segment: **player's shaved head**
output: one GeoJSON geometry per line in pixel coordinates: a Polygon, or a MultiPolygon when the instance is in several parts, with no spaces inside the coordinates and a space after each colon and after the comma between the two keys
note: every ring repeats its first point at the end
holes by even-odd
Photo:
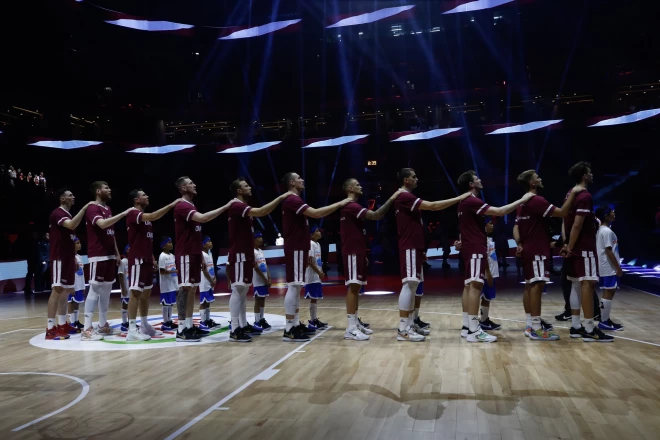
{"type": "Polygon", "coordinates": [[[175,183],[176,188],[180,191],[182,190],[183,186],[185,186],[187,182],[185,181],[190,180],[188,176],[182,176],[177,179],[175,183]]]}
{"type": "Polygon", "coordinates": [[[297,173],[293,172],[289,172],[284,175],[282,182],[285,185],[287,189],[291,187],[291,182],[296,180],[297,173]]]}
{"type": "Polygon", "coordinates": [[[357,179],[353,178],[349,178],[345,180],[342,186],[342,188],[344,192],[348,192],[350,186],[356,185],[354,184],[357,183],[357,179]]]}

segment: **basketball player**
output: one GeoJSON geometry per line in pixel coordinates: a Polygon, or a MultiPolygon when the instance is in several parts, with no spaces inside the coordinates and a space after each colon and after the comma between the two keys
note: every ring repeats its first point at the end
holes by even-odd
{"type": "Polygon", "coordinates": [[[321,246],[318,242],[322,235],[318,226],[314,225],[310,229],[310,246],[308,260],[308,264],[305,275],[305,298],[310,299],[310,317],[308,329],[312,330],[323,329],[327,328],[327,324],[320,321],[317,316],[317,300],[323,298],[322,285],[322,279],[326,276],[322,270],[321,246]]]}
{"type": "Polygon", "coordinates": [[[445,209],[459,202],[469,196],[469,192],[451,199],[432,202],[424,201],[412,194],[418,183],[418,178],[413,168],[402,168],[397,175],[397,179],[401,186],[394,203],[398,235],[400,267],[402,280],[402,288],[399,298],[399,320],[397,340],[402,341],[419,342],[425,340],[425,336],[431,333],[427,323],[425,327],[420,326],[421,320],[417,321],[419,317],[419,307],[421,303],[421,296],[416,295],[419,284],[424,281],[422,264],[426,257],[424,253],[424,229],[421,217],[421,210],[437,211],[445,209]]]}
{"type": "Polygon", "coordinates": [[[262,333],[259,327],[254,327],[247,322],[247,292],[253,280],[254,256],[254,238],[253,217],[262,217],[271,213],[279,203],[291,194],[287,192],[260,208],[252,208],[246,202],[252,195],[252,189],[244,178],[240,177],[230,184],[230,193],[234,198],[228,214],[230,248],[228,258],[227,273],[230,280],[231,294],[229,303],[231,322],[230,342],[251,342],[251,335],[258,335],[262,333]]]}
{"type": "Polygon", "coordinates": [[[525,289],[523,299],[526,314],[530,314],[531,322],[526,323],[525,334],[532,340],[555,341],[560,339],[558,335],[543,327],[541,316],[541,301],[544,288],[549,279],[549,269],[552,264],[551,250],[551,241],[547,221],[551,217],[566,218],[577,196],[584,188],[577,186],[573,189],[561,208],[554,206],[538,193],[544,188],[542,180],[534,170],[527,170],[518,176],[517,181],[527,193],[533,194],[531,198],[517,208],[516,225],[517,231],[525,281],[525,289]]]}
{"type": "Polygon", "coordinates": [[[134,189],[128,194],[133,206],[128,212],[126,222],[128,237],[128,270],[130,282],[130,299],[128,305],[128,313],[129,327],[126,341],[141,341],[148,340],[152,337],[163,335],[160,331],[155,330],[148,322],[149,299],[153,285],[153,274],[156,263],[153,253],[153,229],[152,222],[161,218],[178,203],[181,199],[176,200],[160,209],[150,213],[144,212],[149,205],[149,196],[141,189],[134,189]],[[138,332],[136,320],[137,318],[138,306],[140,310],[141,332],[138,332]]]}
{"type": "Polygon", "coordinates": [[[593,301],[593,294],[595,283],[598,279],[598,272],[596,238],[596,223],[594,218],[592,197],[587,188],[594,181],[590,163],[586,162],[579,162],[569,169],[569,174],[576,185],[585,189],[576,196],[574,205],[564,220],[564,225],[570,241],[562,250],[562,255],[569,260],[567,270],[567,279],[572,282],[571,291],[571,303],[572,323],[570,334],[571,338],[581,338],[586,342],[612,342],[614,338],[609,335],[605,335],[594,323],[595,308],[593,301]],[[580,294],[585,323],[584,328],[580,321],[580,294]]]}
{"type": "Polygon", "coordinates": [[[351,201],[341,209],[340,229],[342,244],[342,257],[344,261],[344,272],[348,289],[346,299],[346,306],[348,318],[348,325],[344,335],[344,339],[363,341],[369,339],[373,331],[363,326],[358,316],[359,295],[361,288],[367,284],[367,265],[368,267],[366,232],[364,225],[364,220],[381,220],[392,206],[398,194],[397,190],[378,210],[372,211],[360,205],[357,201],[363,194],[362,185],[354,178],[349,178],[343,184],[342,188],[351,201]]]}
{"type": "Polygon", "coordinates": [[[264,316],[265,304],[265,300],[269,295],[269,289],[271,286],[271,276],[266,261],[263,250],[260,249],[263,244],[263,236],[261,232],[254,232],[254,257],[253,280],[254,296],[255,300],[254,309],[254,313],[255,319],[253,327],[259,330],[265,331],[271,329],[271,325],[267,321],[264,316]]]}
{"type": "Polygon", "coordinates": [[[514,211],[518,206],[531,198],[533,194],[526,194],[520,199],[502,207],[493,207],[484,202],[479,196],[483,188],[482,182],[472,169],[462,174],[457,181],[460,191],[468,191],[468,197],[459,202],[458,211],[459,225],[461,237],[461,253],[464,260],[465,274],[465,286],[463,292],[463,327],[461,331],[461,336],[466,337],[468,342],[495,342],[498,338],[488,334],[480,327],[478,318],[479,302],[486,271],[490,271],[487,261],[487,240],[484,221],[484,216],[503,216],[514,211]]]}
{"type": "Polygon", "coordinates": [[[174,206],[175,236],[177,244],[175,253],[178,276],[179,291],[177,295],[178,323],[177,336],[177,342],[198,342],[201,337],[210,334],[193,325],[192,318],[194,309],[195,289],[199,284],[202,264],[202,224],[214,219],[230,208],[233,200],[221,207],[203,214],[197,211],[192,201],[197,192],[195,183],[187,176],[178,178],[175,184],[183,199],[174,206]]]}
{"type": "Polygon", "coordinates": [[[121,255],[121,260],[118,268],[118,272],[117,276],[120,287],[121,303],[121,310],[122,322],[120,328],[122,332],[127,332],[129,328],[128,315],[128,305],[130,300],[129,285],[128,259],[129,245],[126,245],[121,255]]]}
{"type": "Polygon", "coordinates": [[[49,297],[47,315],[47,330],[45,338],[49,340],[61,340],[69,338],[70,328],[66,325],[66,302],[68,295],[74,287],[76,267],[75,250],[75,230],[90,206],[89,202],[73,218],[69,212],[75,201],[73,194],[67,189],[58,190],[59,207],[52,212],[49,218],[49,235],[51,270],[51,281],[52,291],[49,297]],[[58,321],[56,325],[56,313],[58,321]]]}
{"type": "Polygon", "coordinates": [[[113,329],[108,325],[107,318],[111,289],[115,279],[115,274],[121,259],[116,243],[114,231],[114,225],[128,214],[128,210],[113,216],[110,207],[106,205],[112,198],[112,194],[107,182],[97,181],[91,184],[91,192],[96,201],[88,207],[85,217],[88,242],[88,258],[90,265],[90,288],[85,304],[84,330],[81,336],[81,341],[96,341],[101,339],[105,336],[114,334],[113,329]],[[98,329],[92,328],[92,318],[98,302],[99,309],[99,320],[98,329]]]}
{"type": "Polygon", "coordinates": [[[623,330],[623,325],[613,322],[610,317],[612,302],[615,292],[618,286],[618,281],[623,274],[620,263],[617,235],[612,231],[611,226],[615,219],[615,211],[607,205],[599,207],[596,211],[596,216],[601,222],[597,234],[597,248],[599,264],[600,286],[603,291],[601,302],[602,302],[601,322],[597,326],[602,330],[616,331],[623,330]]]}
{"type": "Polygon", "coordinates": [[[176,264],[174,255],[171,253],[173,249],[172,239],[169,237],[162,237],[160,243],[160,247],[162,251],[160,255],[158,264],[160,280],[160,301],[163,311],[163,322],[161,326],[161,330],[168,331],[178,328],[178,325],[173,323],[172,318],[172,312],[173,306],[176,302],[176,293],[178,289],[176,264]]]}
{"type": "Polygon", "coordinates": [[[309,340],[307,326],[299,322],[299,313],[300,293],[304,283],[304,277],[309,249],[309,229],[307,217],[318,219],[330,214],[350,203],[352,199],[348,198],[328,206],[320,208],[313,208],[306,204],[300,196],[305,187],[304,181],[296,172],[289,172],[283,177],[283,182],[289,192],[282,203],[283,216],[284,246],[287,289],[285,301],[286,327],[283,334],[283,340],[291,342],[303,342],[309,340]]]}
{"type": "Polygon", "coordinates": [[[210,318],[210,304],[215,301],[214,293],[214,289],[216,282],[216,277],[212,252],[213,244],[209,236],[204,236],[202,242],[202,249],[203,263],[201,269],[199,291],[200,289],[200,304],[199,308],[200,322],[199,329],[208,331],[219,325],[210,318]]]}
{"type": "Polygon", "coordinates": [[[78,253],[81,249],[81,244],[79,238],[74,237],[75,249],[76,269],[74,287],[74,293],[68,296],[68,304],[69,321],[72,327],[74,327],[81,332],[84,326],[83,324],[79,322],[79,305],[84,302],[85,285],[84,270],[84,265],[82,260],[78,253]]]}

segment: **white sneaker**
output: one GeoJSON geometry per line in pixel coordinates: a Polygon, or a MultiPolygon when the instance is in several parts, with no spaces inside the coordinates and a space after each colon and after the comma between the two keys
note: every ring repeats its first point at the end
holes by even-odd
{"type": "Polygon", "coordinates": [[[111,328],[107,322],[104,326],[100,326],[100,324],[97,328],[97,332],[102,335],[105,336],[117,335],[121,333],[119,332],[121,331],[111,328]]]}
{"type": "Polygon", "coordinates": [[[468,337],[469,329],[466,327],[462,327],[461,332],[461,334],[460,334],[462,338],[466,338],[468,337]]]}
{"type": "Polygon", "coordinates": [[[363,341],[369,340],[371,338],[366,334],[365,334],[360,330],[356,327],[353,327],[355,328],[345,330],[344,339],[348,339],[352,340],[363,341]]]}
{"type": "Polygon", "coordinates": [[[416,324],[414,324],[413,327],[414,331],[419,334],[422,335],[427,336],[425,335],[430,335],[430,329],[426,328],[422,328],[420,327],[416,324]]]}
{"type": "Polygon", "coordinates": [[[373,334],[373,330],[367,328],[363,326],[358,322],[357,327],[357,329],[365,335],[369,335],[373,334]]]}
{"type": "Polygon", "coordinates": [[[401,341],[420,342],[425,340],[425,336],[416,333],[412,326],[409,326],[404,332],[399,331],[397,337],[397,341],[401,341]]]}
{"type": "Polygon", "coordinates": [[[141,328],[141,332],[143,335],[147,335],[151,337],[158,336],[162,336],[163,332],[160,331],[153,328],[150,324],[146,323],[144,323],[141,328]]]}
{"type": "Polygon", "coordinates": [[[490,335],[484,331],[480,328],[475,332],[470,334],[468,334],[467,339],[468,342],[493,342],[497,341],[497,337],[495,336],[490,335]]]}
{"type": "Polygon", "coordinates": [[[84,330],[81,334],[81,341],[100,341],[104,339],[103,335],[99,334],[97,330],[93,327],[90,328],[86,330],[84,330]]]}
{"type": "Polygon", "coordinates": [[[138,330],[129,330],[127,334],[126,341],[147,341],[151,339],[151,336],[148,335],[137,331],[138,330]]]}
{"type": "Polygon", "coordinates": [[[530,336],[532,329],[531,327],[527,327],[526,325],[526,328],[524,332],[524,336],[529,337],[530,337],[530,336]]]}

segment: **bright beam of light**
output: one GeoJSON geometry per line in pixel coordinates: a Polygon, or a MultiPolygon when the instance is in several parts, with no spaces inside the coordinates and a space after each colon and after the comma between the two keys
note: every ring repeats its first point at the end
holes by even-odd
{"type": "Polygon", "coordinates": [[[301,19],[297,19],[293,20],[281,21],[274,22],[259,26],[241,30],[233,33],[224,37],[218,38],[221,40],[239,39],[256,37],[277,31],[301,21],[301,19]]]}
{"type": "Polygon", "coordinates": [[[603,120],[597,123],[588,127],[596,127],[609,126],[632,123],[652,117],[660,114],[660,109],[655,109],[651,110],[646,110],[619,117],[608,119],[603,120]]]}
{"type": "Polygon", "coordinates": [[[270,147],[281,143],[281,141],[275,141],[271,142],[262,142],[243,146],[237,147],[233,147],[219,152],[219,154],[246,153],[250,153],[261,150],[266,149],[270,147]]]}
{"type": "Polygon", "coordinates": [[[414,141],[417,140],[425,140],[440,137],[456,131],[461,130],[461,128],[450,128],[448,129],[436,129],[424,132],[411,134],[400,137],[396,139],[392,140],[392,142],[414,141]]]}
{"type": "Polygon", "coordinates": [[[337,146],[353,142],[367,137],[368,135],[362,135],[344,136],[337,138],[331,139],[315,142],[303,147],[304,148],[309,148],[332,147],[337,146]]]}
{"type": "Polygon", "coordinates": [[[66,150],[82,148],[101,144],[102,142],[93,141],[72,140],[68,141],[40,141],[28,145],[43,147],[61,149],[66,150]]]}
{"type": "Polygon", "coordinates": [[[471,2],[463,4],[443,13],[444,14],[454,14],[458,13],[475,11],[480,10],[496,7],[513,1],[515,0],[476,0],[471,2]]]}
{"type": "Polygon", "coordinates": [[[164,21],[134,20],[136,19],[119,19],[117,20],[107,20],[106,23],[123,27],[137,30],[154,32],[159,31],[173,31],[193,28],[193,25],[164,21]]]}
{"type": "Polygon", "coordinates": [[[373,12],[361,14],[356,16],[345,18],[331,25],[327,26],[327,28],[333,28],[350,26],[364,24],[374,22],[400,13],[411,9],[415,7],[413,4],[409,6],[394,7],[381,9],[373,12]]]}
{"type": "Polygon", "coordinates": [[[539,129],[558,123],[562,121],[562,119],[557,120],[537,121],[534,122],[506,127],[495,130],[487,135],[500,134],[507,134],[516,133],[527,132],[539,129]]]}
{"type": "Polygon", "coordinates": [[[128,151],[128,153],[153,154],[165,154],[183,150],[194,147],[195,144],[182,144],[178,145],[170,145],[151,147],[142,147],[132,150],[128,151]]]}

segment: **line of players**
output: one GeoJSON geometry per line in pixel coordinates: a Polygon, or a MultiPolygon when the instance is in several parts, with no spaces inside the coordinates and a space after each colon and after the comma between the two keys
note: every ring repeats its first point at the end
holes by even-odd
{"type": "MultiPolygon", "coordinates": [[[[215,283],[212,260],[204,248],[201,225],[228,211],[230,245],[227,268],[230,290],[231,341],[247,342],[264,328],[248,324],[246,316],[247,291],[261,262],[255,262],[253,217],[267,216],[281,203],[282,207],[287,291],[285,297],[286,326],[283,335],[283,341],[304,342],[317,328],[326,326],[316,318],[316,296],[320,296],[320,278],[307,292],[312,297],[310,326],[299,320],[300,292],[305,283],[308,266],[318,275],[323,276],[318,264],[310,263],[310,234],[308,218],[318,219],[341,209],[342,252],[348,289],[346,300],[348,323],[344,338],[355,340],[367,340],[372,331],[358,316],[358,297],[360,289],[367,283],[367,265],[364,220],[379,220],[394,204],[398,233],[402,287],[399,297],[399,320],[397,340],[420,342],[430,333],[430,325],[419,318],[424,278],[422,264],[425,259],[421,211],[445,209],[457,203],[461,239],[456,243],[464,260],[463,323],[461,334],[469,342],[494,342],[498,338],[485,332],[499,328],[488,317],[488,303],[494,296],[489,265],[485,216],[503,216],[517,210],[515,236],[523,263],[526,284],[523,302],[528,319],[525,334],[532,340],[555,340],[559,338],[541,318],[541,295],[549,274],[551,240],[545,223],[548,216],[562,217],[569,239],[560,252],[565,258],[568,278],[573,284],[571,303],[573,318],[571,337],[580,337],[585,341],[609,342],[613,339],[595,327],[592,294],[598,275],[595,223],[591,196],[586,189],[593,179],[589,163],[579,162],[568,171],[576,184],[569,192],[562,207],[557,209],[538,194],[543,183],[534,170],[523,172],[517,179],[527,192],[521,199],[501,207],[492,207],[479,198],[484,185],[473,170],[459,176],[458,185],[465,193],[452,199],[430,202],[413,196],[419,180],[413,168],[401,169],[397,177],[400,187],[376,212],[357,204],[363,189],[356,179],[348,179],[342,184],[347,199],[322,208],[311,208],[300,196],[305,187],[304,181],[297,173],[287,173],[282,181],[288,191],[259,209],[246,204],[253,190],[242,177],[231,183],[230,191],[234,198],[224,205],[207,213],[198,213],[192,201],[197,192],[196,185],[186,175],[175,182],[181,198],[153,213],[144,212],[150,200],[141,189],[130,193],[134,206],[114,217],[107,203],[111,198],[111,191],[106,182],[95,182],[91,188],[96,200],[89,203],[74,217],[68,212],[75,201],[70,191],[60,192],[61,206],[50,215],[53,292],[49,301],[47,339],[67,338],[70,331],[61,313],[55,326],[55,314],[64,294],[72,289],[75,270],[74,257],[75,235],[71,234],[85,215],[89,241],[90,291],[85,304],[85,316],[81,340],[94,341],[115,333],[107,323],[109,296],[116,266],[121,260],[114,237],[114,224],[126,216],[129,241],[127,253],[130,297],[126,310],[129,334],[135,341],[158,334],[145,320],[154,267],[152,223],[174,208],[176,248],[173,268],[160,270],[162,275],[177,276],[178,291],[176,295],[178,327],[171,322],[171,307],[164,311],[165,326],[177,330],[176,341],[195,342],[208,335],[208,331],[193,324],[192,317],[196,287],[204,276],[208,284],[201,288],[202,298],[215,283]],[[139,304],[145,304],[141,307],[142,329],[137,333],[136,317],[139,304]],[[99,326],[92,327],[92,318],[97,302],[99,306],[99,326]],[[586,325],[581,326],[579,292],[586,325]],[[482,318],[477,317],[481,298],[482,318]]],[[[255,305],[263,316],[263,286],[270,284],[269,278],[264,283],[255,305]]],[[[207,305],[200,312],[205,328],[210,318],[207,305]]],[[[612,258],[608,255],[607,260],[619,275],[618,257],[612,258]]],[[[613,293],[611,276],[606,287],[613,293]]]]}

